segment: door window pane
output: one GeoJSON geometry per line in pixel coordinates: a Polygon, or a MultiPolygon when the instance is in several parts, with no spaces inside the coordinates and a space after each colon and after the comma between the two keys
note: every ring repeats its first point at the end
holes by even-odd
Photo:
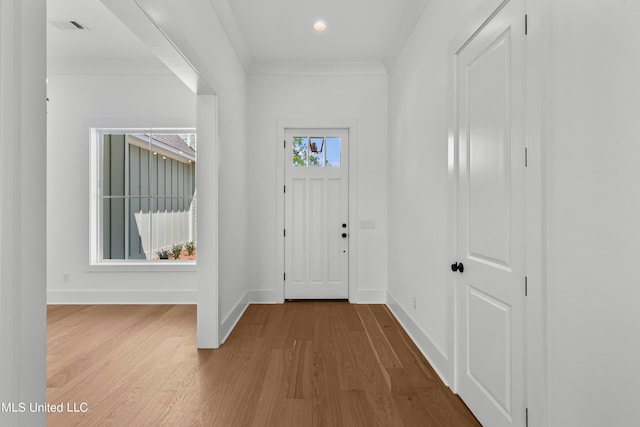
{"type": "Polygon", "coordinates": [[[341,142],[340,138],[336,137],[327,137],[326,140],[326,156],[325,165],[328,167],[337,167],[341,166],[340,147],[341,142]]]}
{"type": "Polygon", "coordinates": [[[324,161],[324,156],[325,152],[324,145],[324,137],[310,137],[309,140],[309,166],[318,166],[323,167],[325,162],[324,161]]]}
{"type": "Polygon", "coordinates": [[[304,137],[294,137],[292,143],[292,162],[293,166],[300,167],[307,166],[307,161],[308,155],[307,150],[308,138],[304,137]]]}

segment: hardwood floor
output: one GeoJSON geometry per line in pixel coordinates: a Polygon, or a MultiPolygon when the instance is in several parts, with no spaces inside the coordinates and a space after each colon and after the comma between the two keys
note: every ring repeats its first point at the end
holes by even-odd
{"type": "Polygon", "coordinates": [[[49,306],[48,313],[47,399],[49,404],[63,404],[65,412],[47,414],[47,426],[95,425],[134,426],[185,426],[190,425],[227,426],[470,426],[479,425],[463,403],[444,386],[384,305],[351,305],[345,302],[289,302],[282,305],[250,305],[226,343],[216,350],[197,350],[195,336],[196,306],[176,305],[144,306],[49,306]]]}

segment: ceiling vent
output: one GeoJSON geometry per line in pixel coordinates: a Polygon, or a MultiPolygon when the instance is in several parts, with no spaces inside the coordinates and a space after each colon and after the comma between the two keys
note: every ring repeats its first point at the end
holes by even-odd
{"type": "Polygon", "coordinates": [[[68,21],[50,21],[50,25],[51,24],[55,27],[62,30],[88,30],[88,28],[84,25],[75,20],[72,20],[68,21]]]}

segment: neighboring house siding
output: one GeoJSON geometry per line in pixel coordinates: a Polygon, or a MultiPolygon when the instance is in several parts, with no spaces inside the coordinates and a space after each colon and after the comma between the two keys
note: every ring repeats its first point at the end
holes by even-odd
{"type": "Polygon", "coordinates": [[[146,259],[143,242],[149,241],[149,189],[149,158],[147,150],[142,150],[138,147],[130,145],[129,150],[129,219],[128,223],[129,229],[129,259],[146,259]]]}
{"type": "MultiPolygon", "coordinates": [[[[103,257],[106,259],[124,259],[125,255],[125,248],[124,219],[125,207],[124,198],[105,198],[103,202],[103,257]]],[[[125,180],[124,181],[125,153],[124,135],[105,135],[104,142],[104,153],[103,160],[104,170],[103,185],[103,196],[124,196],[125,180]]]]}
{"type": "MultiPolygon", "coordinates": [[[[191,233],[189,236],[189,240],[193,242],[198,243],[198,232],[197,234],[198,226],[198,198],[196,193],[194,189],[193,196],[191,203],[191,233]]],[[[191,174],[189,177],[189,182],[190,188],[195,188],[196,176],[196,167],[192,165],[191,170],[191,174]]]]}
{"type": "MultiPolygon", "coordinates": [[[[190,228],[189,213],[194,193],[193,182],[190,178],[194,164],[188,164],[169,158],[163,160],[161,156],[152,156],[152,179],[157,181],[157,192],[153,193],[158,197],[153,202],[153,212],[151,218],[155,233],[156,240],[153,244],[153,251],[179,243],[190,241],[190,228]]],[[[148,150],[140,149],[144,153],[148,156],[148,150]]]]}

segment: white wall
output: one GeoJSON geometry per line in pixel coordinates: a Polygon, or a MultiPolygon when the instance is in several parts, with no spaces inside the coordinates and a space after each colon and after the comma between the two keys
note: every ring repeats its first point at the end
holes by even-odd
{"type": "MultiPolygon", "coordinates": [[[[2,245],[0,249],[0,401],[5,405],[33,402],[44,403],[46,398],[46,301],[45,202],[46,198],[45,153],[46,140],[45,107],[45,50],[45,1],[3,0],[0,4],[0,234],[2,245]]],[[[45,424],[45,413],[15,413],[0,411],[0,426],[36,426],[45,424]]]]}
{"type": "MultiPolygon", "coordinates": [[[[640,289],[634,269],[640,249],[640,200],[636,192],[640,178],[637,160],[640,155],[636,122],[640,113],[640,52],[636,46],[640,33],[634,18],[640,15],[638,2],[555,2],[547,0],[531,9],[544,15],[533,20],[544,25],[529,30],[543,32],[545,41],[540,59],[543,63],[544,212],[546,227],[545,233],[547,357],[547,425],[557,426],[636,425],[637,417],[640,348],[637,327],[640,322],[640,289]]],[[[448,237],[445,231],[447,195],[447,47],[468,13],[481,2],[431,0],[390,76],[389,218],[389,294],[395,310],[406,319],[410,330],[446,379],[452,379],[447,367],[451,359],[450,302],[446,286],[448,237]],[[412,308],[412,297],[416,296],[417,310],[412,308]]],[[[543,420],[544,414],[536,414],[536,420],[543,420]]]]}
{"type": "Polygon", "coordinates": [[[391,307],[446,381],[452,381],[452,308],[451,293],[447,281],[452,260],[448,259],[449,234],[447,229],[448,181],[447,156],[448,126],[448,50],[451,39],[462,30],[461,24],[482,1],[431,0],[423,14],[390,74],[390,133],[388,154],[389,162],[389,302],[391,307]]]}
{"type": "Polygon", "coordinates": [[[619,0],[604,2],[564,1],[548,1],[550,14],[547,28],[549,40],[548,98],[545,107],[549,121],[546,145],[547,247],[549,425],[556,426],[638,425],[637,407],[640,402],[640,332],[640,287],[636,268],[640,251],[640,184],[638,121],[640,117],[640,51],[638,47],[640,2],[619,0]]]}
{"type": "Polygon", "coordinates": [[[195,303],[197,286],[195,273],[191,271],[171,272],[136,271],[132,272],[108,272],[89,268],[89,170],[90,128],[113,127],[195,127],[196,96],[175,77],[168,74],[148,74],[144,75],[126,74],[115,75],[103,74],[82,75],[48,74],[48,108],[47,181],[48,185],[47,204],[47,279],[49,302],[58,303],[171,303],[195,303]],[[63,273],[69,273],[69,282],[63,282],[63,273]]]}
{"type": "MultiPolygon", "coordinates": [[[[247,291],[249,282],[248,229],[248,185],[247,116],[247,78],[242,63],[231,45],[209,0],[192,0],[188,2],[178,2],[171,0],[140,0],[138,2],[195,69],[199,75],[215,93],[217,99],[218,173],[215,177],[211,168],[208,176],[211,181],[218,179],[217,214],[218,247],[214,249],[218,255],[219,270],[211,269],[212,260],[207,262],[198,278],[200,289],[216,286],[216,279],[212,276],[217,274],[218,294],[218,318],[220,325],[220,341],[223,341],[247,305],[247,291]]],[[[203,310],[211,310],[199,303],[199,336],[204,327],[200,317],[203,310]]],[[[206,219],[199,215],[200,225],[206,219]]],[[[207,184],[200,181],[199,186],[207,184]]],[[[200,192],[199,202],[203,199],[200,192]]]]}
{"type": "Polygon", "coordinates": [[[384,303],[387,272],[387,191],[386,187],[387,169],[386,152],[387,136],[387,74],[375,72],[370,75],[345,74],[341,75],[271,75],[267,73],[249,76],[249,100],[250,198],[251,202],[250,225],[250,255],[247,265],[251,270],[251,282],[254,300],[268,302],[282,301],[281,280],[277,273],[277,246],[278,233],[277,203],[281,190],[277,184],[277,156],[282,155],[282,141],[278,140],[278,121],[329,123],[333,120],[353,120],[357,125],[357,136],[349,141],[357,146],[357,158],[351,158],[352,167],[350,179],[355,179],[356,193],[349,195],[356,198],[357,219],[376,220],[376,229],[356,230],[358,236],[349,243],[358,245],[355,269],[357,277],[356,295],[349,295],[353,302],[375,301],[384,303]]]}

